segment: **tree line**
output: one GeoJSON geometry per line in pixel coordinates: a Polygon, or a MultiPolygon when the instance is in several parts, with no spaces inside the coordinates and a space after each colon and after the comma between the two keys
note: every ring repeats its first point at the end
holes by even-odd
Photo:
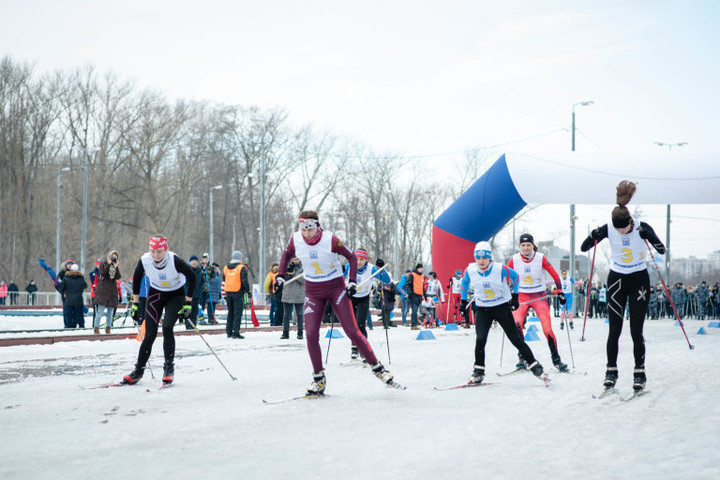
{"type": "Polygon", "coordinates": [[[287,239],[296,228],[297,213],[306,209],[319,210],[322,225],[344,237],[352,248],[363,246],[374,255],[393,260],[396,218],[399,225],[398,248],[401,271],[419,261],[429,263],[432,221],[479,175],[484,160],[474,151],[457,167],[458,181],[446,182],[425,176],[421,164],[395,154],[377,153],[371,148],[306,125],[294,126],[285,110],[184,100],[171,101],[161,92],[141,87],[112,73],[100,73],[92,66],[38,75],[32,66],[4,57],[0,63],[0,279],[21,283],[35,277],[42,287],[50,287],[36,263],[39,256],[55,264],[57,176],[61,175],[61,259],[80,259],[84,163],[88,163],[88,187],[86,271],[110,250],[119,250],[126,277],[140,254],[147,250],[147,236],[158,232],[168,236],[171,249],[186,257],[209,250],[209,197],[212,186],[223,185],[213,191],[214,241],[215,260],[222,265],[237,248],[259,280],[265,272],[257,272],[259,255],[260,167],[264,161],[265,183],[266,266],[278,260],[287,239]]]}

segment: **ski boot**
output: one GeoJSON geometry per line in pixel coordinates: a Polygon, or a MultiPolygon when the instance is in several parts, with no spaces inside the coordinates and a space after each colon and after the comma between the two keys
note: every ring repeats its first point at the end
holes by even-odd
{"type": "Polygon", "coordinates": [[[541,377],[544,373],[544,370],[541,364],[537,361],[536,361],[526,367],[537,377],[541,377]]]}
{"type": "Polygon", "coordinates": [[[359,354],[358,349],[355,345],[351,346],[351,360],[356,360],[359,358],[359,354]]]}
{"type": "Polygon", "coordinates": [[[565,320],[561,319],[560,328],[560,330],[564,330],[564,321],[565,320]]]}
{"type": "Polygon", "coordinates": [[[380,362],[378,362],[371,366],[373,374],[387,385],[393,385],[393,375],[388,371],[384,367],[380,362]]]}
{"type": "Polygon", "coordinates": [[[324,370],[322,370],[313,374],[313,380],[312,384],[308,388],[306,394],[308,396],[320,396],[324,395],[325,388],[326,384],[326,379],[325,375],[324,370]]]}
{"type": "Polygon", "coordinates": [[[528,369],[528,365],[526,361],[521,357],[519,357],[519,360],[517,364],[516,365],[516,369],[520,370],[524,370],[528,369]]]}
{"type": "Polygon", "coordinates": [[[633,391],[640,391],[645,388],[646,380],[646,376],[644,367],[639,368],[635,368],[633,378],[633,391]]]}
{"type": "Polygon", "coordinates": [[[285,339],[289,339],[289,333],[287,332],[283,332],[280,338],[280,339],[284,340],[285,339]]]}
{"type": "Polygon", "coordinates": [[[174,362],[171,360],[165,360],[163,371],[163,375],[162,380],[163,384],[169,384],[173,382],[174,376],[174,362]]]}
{"type": "Polygon", "coordinates": [[[144,366],[140,366],[136,364],[135,369],[129,374],[124,376],[122,383],[129,384],[134,384],[138,382],[142,377],[144,373],[144,366]]]}
{"type": "Polygon", "coordinates": [[[553,364],[560,372],[564,372],[568,370],[568,365],[561,361],[559,355],[552,357],[553,364]]]}
{"type": "Polygon", "coordinates": [[[474,365],[473,371],[471,375],[468,380],[468,384],[481,384],[484,379],[485,368],[482,366],[474,365]]]}
{"type": "Polygon", "coordinates": [[[617,367],[608,367],[606,371],[605,379],[604,381],[604,385],[606,389],[614,388],[615,385],[618,378],[618,371],[617,367]]]}
{"type": "Polygon", "coordinates": [[[574,330],[574,324],[572,320],[569,321],[569,326],[571,330],[574,330]]]}

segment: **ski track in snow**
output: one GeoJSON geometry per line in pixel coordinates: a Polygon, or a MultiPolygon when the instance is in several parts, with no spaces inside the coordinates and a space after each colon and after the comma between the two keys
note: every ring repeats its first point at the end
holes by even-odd
{"type": "MultiPolygon", "coordinates": [[[[465,383],[473,368],[474,332],[433,330],[437,340],[416,341],[417,332],[401,327],[389,330],[392,364],[388,365],[385,332],[378,328],[369,332],[369,340],[379,358],[407,390],[385,388],[366,368],[341,368],[351,355],[348,339],[333,339],[327,369],[327,400],[264,405],[262,399],[275,400],[301,395],[311,380],[311,365],[302,340],[279,340],[280,332],[247,332],[245,340],[231,340],[222,335],[205,336],[237,381],[232,381],[198,336],[177,337],[175,385],[159,390],[162,365],[162,340],[156,340],[150,362],[155,380],[148,369],[139,385],[90,390],[78,389],[120,380],[134,365],[140,343],[134,340],[84,341],[0,348],[0,420],[4,441],[0,456],[0,479],[123,478],[263,478],[424,479],[457,478],[595,479],[720,478],[720,457],[716,451],[720,437],[720,377],[716,374],[720,331],[711,328],[708,336],[693,335],[704,322],[686,321],[686,329],[696,350],[690,351],[680,329],[670,321],[646,321],[648,395],[623,404],[617,394],[598,400],[591,397],[602,392],[607,324],[589,318],[585,342],[579,342],[580,328],[570,332],[576,368],[589,375],[561,375],[553,369],[545,339],[528,343],[553,380],[547,389],[528,373],[498,378],[495,373],[513,368],[517,352],[505,340],[503,365],[499,363],[502,330],[492,328],[486,350],[487,376],[498,386],[434,392],[433,387],[465,383]]],[[[629,328],[625,325],[620,347],[618,389],[624,398],[632,392],[632,351],[629,328]]],[[[559,330],[557,319],[554,326],[564,362],[572,365],[566,334],[559,330]]],[[[320,341],[324,359],[328,341],[323,328],[320,341]]]]}

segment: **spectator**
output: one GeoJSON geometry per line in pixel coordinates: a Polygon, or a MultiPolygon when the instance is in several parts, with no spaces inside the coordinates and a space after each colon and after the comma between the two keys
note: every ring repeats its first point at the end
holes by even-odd
{"type": "Polygon", "coordinates": [[[19,289],[17,285],[13,282],[11,282],[8,286],[8,292],[9,304],[12,305],[16,305],[18,300],[17,298],[19,289]]]}
{"type": "Polygon", "coordinates": [[[709,303],[710,293],[706,281],[703,280],[699,286],[695,290],[697,299],[698,307],[697,318],[700,320],[704,320],[705,316],[709,314],[708,303],[709,303]]]}
{"type": "Polygon", "coordinates": [[[303,268],[299,258],[293,257],[288,264],[286,278],[288,281],[296,278],[293,282],[282,287],[281,299],[283,304],[283,332],[280,339],[289,339],[289,330],[290,318],[295,311],[295,318],[297,326],[297,339],[303,339],[303,310],[305,295],[305,280],[303,276],[303,268]]]}
{"type": "Polygon", "coordinates": [[[8,296],[8,285],[4,282],[6,281],[0,281],[0,305],[5,305],[7,296],[8,296]]]}
{"type": "Polygon", "coordinates": [[[250,291],[250,284],[247,273],[249,269],[242,262],[243,254],[239,251],[232,251],[231,260],[223,269],[225,295],[228,306],[226,329],[227,338],[243,339],[244,337],[239,332],[241,325],[244,308],[244,301],[245,297],[250,291]]]}
{"type": "Polygon", "coordinates": [[[78,265],[73,263],[63,275],[63,280],[58,283],[58,288],[64,299],[64,312],[65,328],[85,327],[84,322],[83,309],[84,311],[83,293],[87,286],[87,284],[82,273],[79,269],[78,265]]]}
{"type": "Polygon", "coordinates": [[[453,315],[452,322],[448,315],[446,322],[450,323],[457,323],[461,293],[461,282],[463,274],[463,270],[456,270],[454,276],[451,277],[448,282],[448,289],[450,293],[448,300],[452,305],[453,315]]]}
{"type": "Polygon", "coordinates": [[[429,274],[429,278],[427,284],[426,292],[426,296],[431,297],[438,297],[439,303],[445,303],[445,298],[441,283],[438,279],[436,272],[432,271],[429,274]]]}
{"type": "Polygon", "coordinates": [[[270,312],[269,314],[271,326],[278,326],[282,324],[282,292],[278,292],[275,285],[275,281],[278,273],[278,263],[273,263],[269,272],[266,277],[264,285],[264,289],[270,300],[270,312]]]}
{"type": "Polygon", "coordinates": [[[682,282],[677,282],[674,288],[670,293],[672,302],[675,306],[678,315],[680,319],[683,319],[685,315],[685,308],[687,300],[687,293],[683,286],[682,282]]]}
{"type": "Polygon", "coordinates": [[[200,311],[198,317],[202,318],[204,316],[202,310],[207,308],[208,321],[211,321],[212,314],[211,310],[212,306],[210,302],[210,281],[218,276],[219,271],[216,271],[212,264],[210,264],[209,253],[203,253],[200,267],[202,271],[204,282],[202,289],[202,296],[200,304],[200,311]]]}
{"type": "Polygon", "coordinates": [[[117,280],[122,278],[119,266],[119,256],[118,252],[113,250],[108,254],[106,258],[98,267],[97,283],[94,303],[97,307],[97,312],[94,321],[94,334],[100,334],[101,317],[105,315],[106,334],[110,334],[113,320],[113,311],[118,307],[118,297],[117,280]]]}
{"type": "Polygon", "coordinates": [[[402,325],[405,325],[407,320],[407,315],[409,308],[409,298],[406,287],[406,283],[408,279],[408,275],[412,273],[412,271],[408,269],[398,282],[397,287],[401,297],[401,311],[402,319],[401,321],[402,325]]]}
{"type": "Polygon", "coordinates": [[[215,313],[217,305],[222,304],[221,290],[220,269],[218,263],[214,262],[212,264],[213,275],[208,280],[209,287],[208,298],[208,318],[207,322],[212,325],[217,325],[215,313]]]}
{"type": "Polygon", "coordinates": [[[649,296],[648,313],[647,315],[649,319],[657,320],[658,316],[658,298],[657,293],[651,284],[649,291],[649,296]]]}
{"type": "Polygon", "coordinates": [[[96,260],[94,269],[88,274],[89,282],[90,280],[91,296],[91,301],[93,309],[93,325],[97,314],[97,307],[94,301],[96,291],[98,276],[98,267],[103,261],[102,257],[96,260]]]}
{"type": "MultiPolygon", "coordinates": [[[[418,311],[427,289],[427,277],[424,276],[423,271],[423,265],[419,262],[416,266],[414,271],[407,275],[406,285],[406,289],[411,310],[411,330],[418,330],[418,311]]],[[[469,327],[469,322],[467,326],[469,327]]]]}
{"type": "Polygon", "coordinates": [[[607,316],[607,289],[605,285],[599,282],[598,295],[598,300],[599,312],[602,318],[603,317],[607,316]]]}
{"type": "MultiPolygon", "coordinates": [[[[192,309],[190,317],[184,321],[186,330],[191,330],[198,322],[198,309],[202,307],[205,285],[205,276],[202,268],[199,263],[199,258],[195,255],[191,255],[189,259],[189,264],[195,276],[196,280],[194,283],[196,289],[192,292],[188,291],[186,293],[187,297],[192,297],[192,301],[191,305],[192,309]]],[[[189,288],[190,283],[186,283],[186,288],[189,288]]],[[[206,322],[202,320],[201,324],[206,324],[206,322]]]]}
{"type": "Polygon", "coordinates": [[[25,290],[28,294],[28,305],[34,305],[35,303],[35,295],[38,290],[38,288],[36,284],[34,279],[31,279],[25,290]]]}
{"type": "Polygon", "coordinates": [[[394,310],[397,292],[395,285],[392,281],[386,283],[381,280],[379,284],[381,295],[380,299],[381,303],[380,307],[381,311],[383,325],[386,330],[389,327],[396,327],[396,325],[392,323],[390,316],[392,311],[394,310]]]}

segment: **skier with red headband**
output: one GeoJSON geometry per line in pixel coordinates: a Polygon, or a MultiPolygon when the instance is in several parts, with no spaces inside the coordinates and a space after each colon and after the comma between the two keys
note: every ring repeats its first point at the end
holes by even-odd
{"type": "MultiPolygon", "coordinates": [[[[519,308],[513,312],[514,319],[519,329],[522,333],[523,323],[528,310],[532,307],[540,320],[551,354],[553,364],[561,372],[568,370],[567,364],[563,363],[558,352],[557,341],[552,328],[549,305],[545,298],[545,283],[543,271],[547,272],[552,278],[559,292],[558,299],[561,305],[565,304],[566,300],[562,290],[562,284],[556,271],[543,254],[538,252],[532,235],[524,232],[519,239],[520,252],[513,255],[506,266],[515,270],[519,276],[519,308]]],[[[516,368],[524,369],[528,366],[521,355],[516,368]]]]}
{"type": "Polygon", "coordinates": [[[136,384],[142,377],[150,355],[164,309],[165,314],[162,322],[164,355],[165,359],[162,380],[164,384],[172,384],[174,377],[174,362],[175,342],[173,328],[178,316],[187,321],[190,317],[192,309],[192,296],[186,296],[185,284],[189,285],[186,292],[195,292],[196,277],[191,267],[176,254],[168,250],[167,238],[161,235],[155,235],[149,239],[149,252],[142,255],[135,269],[133,280],[133,303],[131,307],[132,317],[136,322],[139,318],[139,295],[143,276],[148,276],[149,288],[144,316],[145,336],[141,344],[135,369],[129,374],[125,376],[122,383],[136,384]]]}
{"type": "MultiPolygon", "coordinates": [[[[384,270],[380,271],[386,263],[381,259],[377,259],[376,265],[369,265],[369,254],[367,250],[363,248],[358,248],[354,253],[357,259],[357,273],[356,282],[359,284],[357,290],[351,298],[353,310],[360,332],[367,338],[366,324],[370,305],[370,295],[374,282],[368,279],[373,277],[378,279],[385,283],[391,283],[390,275],[384,270]]],[[[351,345],[351,360],[357,359],[359,355],[358,349],[355,345],[351,345]]],[[[344,270],[345,277],[349,276],[350,265],[346,264],[344,270]]]]}
{"type": "MultiPolygon", "coordinates": [[[[284,250],[280,263],[279,272],[286,272],[288,263],[294,257],[298,257],[304,266],[306,291],[304,318],[307,336],[307,346],[313,368],[313,381],[306,391],[307,396],[324,396],[326,380],[322,362],[322,353],[319,342],[319,331],[326,305],[330,303],[345,333],[371,367],[373,374],[389,386],[399,387],[393,380],[393,376],[377,359],[367,339],[360,331],[348,297],[357,293],[357,257],[345,246],[344,242],[330,232],[323,231],[320,227],[317,211],[302,211],[299,217],[299,231],[293,234],[284,250]],[[345,257],[349,262],[348,281],[346,286],[341,265],[338,255],[345,257]]],[[[277,286],[281,286],[286,280],[282,274],[278,274],[276,278],[277,286]]]]}

